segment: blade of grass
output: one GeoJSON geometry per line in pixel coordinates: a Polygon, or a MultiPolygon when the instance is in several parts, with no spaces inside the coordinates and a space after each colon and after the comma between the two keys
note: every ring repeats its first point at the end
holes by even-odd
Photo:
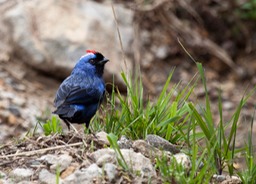
{"type": "Polygon", "coordinates": [[[117,160],[120,166],[126,171],[130,170],[129,169],[129,168],[121,152],[117,143],[117,137],[113,134],[111,133],[107,135],[107,138],[111,146],[114,150],[117,156],[117,160]]]}

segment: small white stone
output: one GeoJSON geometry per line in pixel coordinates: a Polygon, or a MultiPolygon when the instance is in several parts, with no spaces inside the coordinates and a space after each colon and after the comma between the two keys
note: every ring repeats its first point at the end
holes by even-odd
{"type": "MultiPolygon", "coordinates": [[[[44,169],[42,169],[39,174],[39,179],[40,183],[42,183],[51,184],[56,183],[56,179],[57,175],[49,172],[48,170],[44,169]]],[[[61,178],[58,179],[61,180],[61,178]]]]}
{"type": "Polygon", "coordinates": [[[137,153],[130,149],[121,149],[121,154],[122,152],[123,157],[129,168],[132,168],[135,172],[138,171],[139,171],[142,177],[147,176],[156,176],[156,172],[150,160],[140,153],[137,153]]]}
{"type": "Polygon", "coordinates": [[[118,174],[117,169],[116,171],[117,167],[117,166],[111,163],[108,163],[104,165],[104,171],[105,171],[107,176],[108,176],[110,182],[113,183],[114,183],[115,180],[118,174]]]}
{"type": "Polygon", "coordinates": [[[96,163],[103,155],[109,155],[115,157],[115,153],[113,149],[107,148],[102,148],[104,149],[100,149],[90,154],[90,157],[95,160],[96,163]]]}
{"type": "Polygon", "coordinates": [[[15,181],[18,181],[29,180],[30,178],[34,173],[31,169],[19,168],[14,169],[12,172],[11,170],[10,176],[14,178],[15,181]]]}
{"type": "Polygon", "coordinates": [[[100,156],[96,162],[97,165],[101,167],[102,166],[107,163],[115,163],[116,162],[115,157],[114,155],[105,154],[101,156],[101,158],[100,156]]]}
{"type": "Polygon", "coordinates": [[[51,165],[50,167],[51,171],[53,171],[54,172],[59,166],[60,172],[61,172],[67,168],[71,163],[72,159],[72,157],[66,154],[60,155],[59,156],[53,155],[47,154],[49,155],[45,155],[38,159],[40,161],[44,161],[51,165]]]}
{"type": "Polygon", "coordinates": [[[117,141],[117,143],[120,149],[128,149],[132,147],[132,141],[127,139],[125,136],[121,136],[120,140],[117,141]]]}
{"type": "Polygon", "coordinates": [[[187,171],[189,171],[191,168],[191,161],[189,156],[183,153],[178,153],[174,155],[175,160],[176,158],[177,163],[182,165],[186,170],[187,171]]]}
{"type": "MultiPolygon", "coordinates": [[[[79,183],[91,183],[96,182],[93,180],[100,180],[100,178],[102,175],[102,169],[97,166],[96,164],[92,164],[87,168],[79,170],[77,170],[72,174],[67,177],[63,180],[62,184],[79,183]]],[[[100,184],[100,181],[99,182],[100,184]]]]}
{"type": "Polygon", "coordinates": [[[107,136],[108,134],[106,132],[102,131],[100,133],[99,131],[96,135],[98,142],[99,140],[101,144],[102,143],[104,145],[109,145],[109,140],[108,142],[107,136]]]}

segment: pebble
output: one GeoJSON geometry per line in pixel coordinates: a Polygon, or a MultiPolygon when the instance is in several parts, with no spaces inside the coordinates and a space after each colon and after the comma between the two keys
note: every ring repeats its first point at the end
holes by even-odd
{"type": "Polygon", "coordinates": [[[102,175],[102,169],[100,168],[95,164],[92,164],[87,168],[79,170],[77,170],[72,174],[67,177],[63,180],[62,184],[66,184],[87,183],[95,183],[97,180],[99,184],[100,182],[101,184],[100,180],[102,179],[100,179],[102,175]]]}
{"type": "Polygon", "coordinates": [[[8,110],[14,115],[18,117],[22,116],[21,115],[19,108],[20,107],[14,106],[16,105],[12,105],[10,106],[9,106],[8,110]]]}
{"type": "Polygon", "coordinates": [[[117,143],[120,149],[128,149],[132,147],[132,141],[127,139],[125,136],[121,136],[120,140],[117,141],[117,143]]]}
{"type": "Polygon", "coordinates": [[[14,98],[12,99],[12,103],[18,106],[23,107],[25,106],[26,102],[27,101],[23,98],[15,97],[17,98],[14,98]]]}
{"type": "Polygon", "coordinates": [[[170,152],[174,154],[179,152],[180,151],[177,147],[177,146],[172,144],[168,141],[161,137],[157,135],[150,134],[146,136],[146,141],[151,145],[161,150],[169,151],[170,152]]]}
{"type": "Polygon", "coordinates": [[[10,125],[14,125],[18,124],[18,122],[16,116],[12,114],[10,114],[8,118],[8,122],[10,125]]]}
{"type": "Polygon", "coordinates": [[[77,164],[73,164],[67,168],[66,169],[66,170],[61,173],[61,178],[64,179],[73,173],[74,173],[74,172],[76,169],[77,168],[80,166],[77,164]]]}
{"type": "Polygon", "coordinates": [[[57,168],[59,168],[61,172],[67,168],[71,163],[72,159],[72,157],[66,154],[58,155],[59,156],[55,155],[48,154],[46,155],[45,155],[38,159],[39,161],[43,161],[51,165],[50,168],[51,171],[54,172],[55,172],[57,168]]]}
{"type": "Polygon", "coordinates": [[[110,145],[108,140],[107,137],[108,134],[106,132],[102,131],[100,133],[99,131],[96,135],[97,139],[96,141],[102,145],[110,145]]]}
{"type": "Polygon", "coordinates": [[[155,49],[155,56],[159,59],[165,59],[168,55],[169,53],[169,49],[167,45],[162,45],[164,46],[161,46],[155,49]]]}
{"type": "Polygon", "coordinates": [[[228,101],[224,101],[223,104],[223,109],[226,110],[230,110],[234,109],[235,106],[233,102],[228,101]]]}
{"type": "Polygon", "coordinates": [[[1,101],[0,105],[0,109],[7,109],[10,105],[10,101],[6,99],[1,99],[1,95],[0,98],[0,103],[1,101]]]}
{"type": "Polygon", "coordinates": [[[10,173],[9,177],[13,178],[13,180],[15,180],[17,182],[27,180],[31,179],[29,178],[35,173],[30,169],[21,168],[17,168],[13,170],[10,173]]]}
{"type": "Polygon", "coordinates": [[[106,162],[104,163],[108,162],[106,161],[110,162],[109,159],[109,157],[113,158],[110,160],[114,161],[111,163],[115,163],[116,159],[115,158],[115,153],[113,149],[107,148],[103,148],[105,149],[100,149],[90,154],[89,153],[89,157],[93,159],[95,162],[96,163],[100,164],[100,163],[104,162],[102,163],[106,162]],[[104,158],[107,160],[102,159],[104,158]],[[98,161],[101,160],[103,161],[98,161]]]}
{"type": "Polygon", "coordinates": [[[221,182],[225,180],[226,180],[226,176],[222,175],[219,175],[215,174],[214,176],[213,174],[213,179],[217,182],[221,182]]]}
{"type": "Polygon", "coordinates": [[[156,172],[150,160],[140,153],[137,153],[130,149],[121,149],[121,152],[126,163],[127,163],[128,167],[133,169],[133,171],[138,172],[139,172],[140,176],[143,177],[148,176],[152,177],[156,176],[156,172]]]}
{"type": "Polygon", "coordinates": [[[223,184],[242,184],[242,182],[240,178],[236,176],[231,176],[231,177],[227,175],[228,176],[224,175],[220,175],[214,174],[212,177],[212,181],[215,182],[223,184]]]}
{"type": "Polygon", "coordinates": [[[149,158],[154,158],[162,156],[162,151],[161,151],[154,147],[148,144],[146,141],[142,140],[135,140],[132,146],[135,151],[138,152],[142,153],[145,156],[149,158]]]}
{"type": "Polygon", "coordinates": [[[116,161],[114,154],[113,155],[107,154],[103,154],[102,156],[97,159],[96,164],[101,167],[105,164],[108,163],[115,163],[116,161]]]}
{"type": "MultiPolygon", "coordinates": [[[[46,169],[42,169],[39,174],[39,179],[40,183],[48,184],[52,184],[56,183],[56,177],[57,175],[50,172],[46,169]]],[[[59,181],[61,181],[61,178],[59,178],[59,181]]]]}
{"type": "MultiPolygon", "coordinates": [[[[156,176],[156,172],[150,160],[140,153],[137,153],[131,149],[120,149],[122,155],[126,164],[127,164],[130,169],[131,167],[134,171],[138,171],[143,176],[156,176]]],[[[98,166],[103,166],[108,163],[116,164],[117,162],[116,160],[117,156],[114,150],[109,148],[105,148],[98,150],[90,154],[90,158],[92,158],[98,166]]]]}
{"type": "Polygon", "coordinates": [[[176,159],[177,163],[182,165],[183,167],[187,172],[190,171],[192,165],[191,160],[189,156],[183,153],[177,153],[179,154],[175,154],[174,157],[176,159]]]}
{"type": "Polygon", "coordinates": [[[118,175],[117,166],[111,163],[106,163],[104,166],[104,170],[108,178],[111,183],[115,183],[115,179],[116,180],[118,175]]]}

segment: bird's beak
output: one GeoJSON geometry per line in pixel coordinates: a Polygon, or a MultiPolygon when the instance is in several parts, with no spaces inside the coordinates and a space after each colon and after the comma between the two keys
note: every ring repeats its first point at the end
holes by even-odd
{"type": "Polygon", "coordinates": [[[103,65],[109,61],[109,59],[105,58],[103,58],[103,60],[97,62],[98,65],[103,65]]]}

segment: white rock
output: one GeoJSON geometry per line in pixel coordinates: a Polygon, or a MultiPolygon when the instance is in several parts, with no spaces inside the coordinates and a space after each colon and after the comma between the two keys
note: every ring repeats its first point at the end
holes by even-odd
{"type": "Polygon", "coordinates": [[[66,154],[60,155],[59,156],[53,155],[47,154],[49,155],[45,155],[38,159],[40,161],[44,161],[51,165],[50,167],[51,171],[55,172],[57,168],[59,168],[61,172],[67,168],[71,163],[72,159],[72,157],[66,154]]]}
{"type": "MultiPolygon", "coordinates": [[[[98,3],[94,1],[77,1],[35,0],[32,1],[26,1],[19,3],[3,15],[4,20],[7,24],[13,45],[13,52],[19,56],[21,60],[36,68],[60,77],[66,77],[69,73],[75,62],[84,54],[86,49],[94,49],[103,53],[105,57],[109,58],[111,62],[106,65],[106,78],[112,80],[113,73],[117,82],[122,80],[120,74],[121,69],[125,69],[125,65],[123,61],[123,57],[112,9],[111,4],[98,3]]],[[[133,40],[133,20],[134,12],[120,4],[115,4],[115,10],[118,21],[118,26],[121,34],[123,49],[127,55],[132,53],[131,47],[133,40]]],[[[128,71],[131,69],[131,63],[127,61],[128,71]]]]}
{"type": "Polygon", "coordinates": [[[99,132],[96,134],[97,140],[98,141],[103,145],[109,145],[109,140],[108,142],[107,136],[108,134],[106,132],[102,131],[100,132],[99,132]]]}
{"type": "Polygon", "coordinates": [[[165,139],[157,135],[152,134],[148,134],[146,137],[146,141],[151,145],[161,150],[165,150],[170,152],[173,153],[178,153],[179,151],[178,147],[175,145],[174,145],[165,139]]]}
{"type": "Polygon", "coordinates": [[[185,169],[187,171],[189,171],[191,168],[191,161],[189,156],[183,153],[177,153],[179,154],[175,154],[174,157],[176,159],[177,163],[182,165],[185,169]]]}
{"type": "Polygon", "coordinates": [[[168,56],[169,50],[168,46],[166,45],[164,45],[159,47],[155,49],[154,49],[156,57],[160,59],[164,59],[168,56]]]}
{"type": "MultiPolygon", "coordinates": [[[[18,183],[16,184],[39,184],[35,181],[22,181],[18,183]]],[[[10,184],[9,182],[8,184],[10,184]]]]}
{"type": "Polygon", "coordinates": [[[90,158],[91,158],[97,163],[101,165],[105,163],[110,162],[110,160],[114,162],[111,163],[115,162],[115,153],[113,149],[107,148],[103,148],[105,149],[100,149],[90,154],[90,158]]]}
{"type": "MultiPolygon", "coordinates": [[[[154,168],[150,160],[150,159],[147,158],[140,153],[137,153],[130,149],[122,149],[120,150],[126,163],[127,163],[128,167],[134,171],[139,171],[142,177],[145,176],[156,176],[156,173],[154,168]]],[[[104,148],[96,151],[91,154],[90,157],[93,158],[98,165],[103,165],[108,163],[117,164],[117,156],[113,149],[108,148],[104,148]]]]}
{"type": "Polygon", "coordinates": [[[95,181],[93,180],[99,181],[102,176],[102,169],[97,166],[96,164],[93,164],[88,167],[88,168],[80,170],[77,170],[72,174],[67,177],[63,180],[63,184],[68,184],[85,183],[92,183],[95,181]]]}
{"type": "MultiPolygon", "coordinates": [[[[42,169],[39,174],[39,179],[40,183],[51,184],[52,184],[56,183],[56,179],[57,175],[49,172],[47,169],[42,169]]],[[[59,176],[59,180],[61,184],[61,179],[59,176]]]]}
{"type": "Polygon", "coordinates": [[[108,178],[111,183],[115,183],[114,182],[116,179],[118,174],[117,167],[117,166],[111,163],[108,163],[104,165],[104,171],[105,171],[108,178]]]}
{"type": "Polygon", "coordinates": [[[127,139],[125,136],[121,136],[120,140],[117,141],[117,143],[120,149],[128,149],[132,147],[132,141],[127,139]]]}
{"type": "Polygon", "coordinates": [[[226,180],[226,176],[222,175],[220,175],[214,174],[212,178],[214,178],[212,179],[218,182],[221,182],[225,180],[226,180]]]}
{"type": "Polygon", "coordinates": [[[17,168],[13,170],[12,170],[9,177],[11,177],[16,181],[18,181],[29,180],[32,175],[34,174],[33,170],[29,169],[21,168],[17,168]]]}
{"type": "Polygon", "coordinates": [[[115,163],[116,161],[116,159],[114,153],[113,154],[113,155],[108,154],[104,154],[100,157],[97,159],[96,164],[101,167],[102,166],[107,163],[115,163]]]}
{"type": "Polygon", "coordinates": [[[19,106],[24,107],[25,103],[26,103],[26,99],[18,97],[16,97],[12,99],[12,101],[15,105],[19,106]]]}
{"type": "Polygon", "coordinates": [[[121,149],[121,152],[123,156],[125,161],[128,165],[128,167],[134,171],[139,171],[142,177],[147,176],[156,176],[156,172],[150,160],[150,159],[147,158],[140,153],[137,153],[132,150],[128,149],[121,149]]]}

